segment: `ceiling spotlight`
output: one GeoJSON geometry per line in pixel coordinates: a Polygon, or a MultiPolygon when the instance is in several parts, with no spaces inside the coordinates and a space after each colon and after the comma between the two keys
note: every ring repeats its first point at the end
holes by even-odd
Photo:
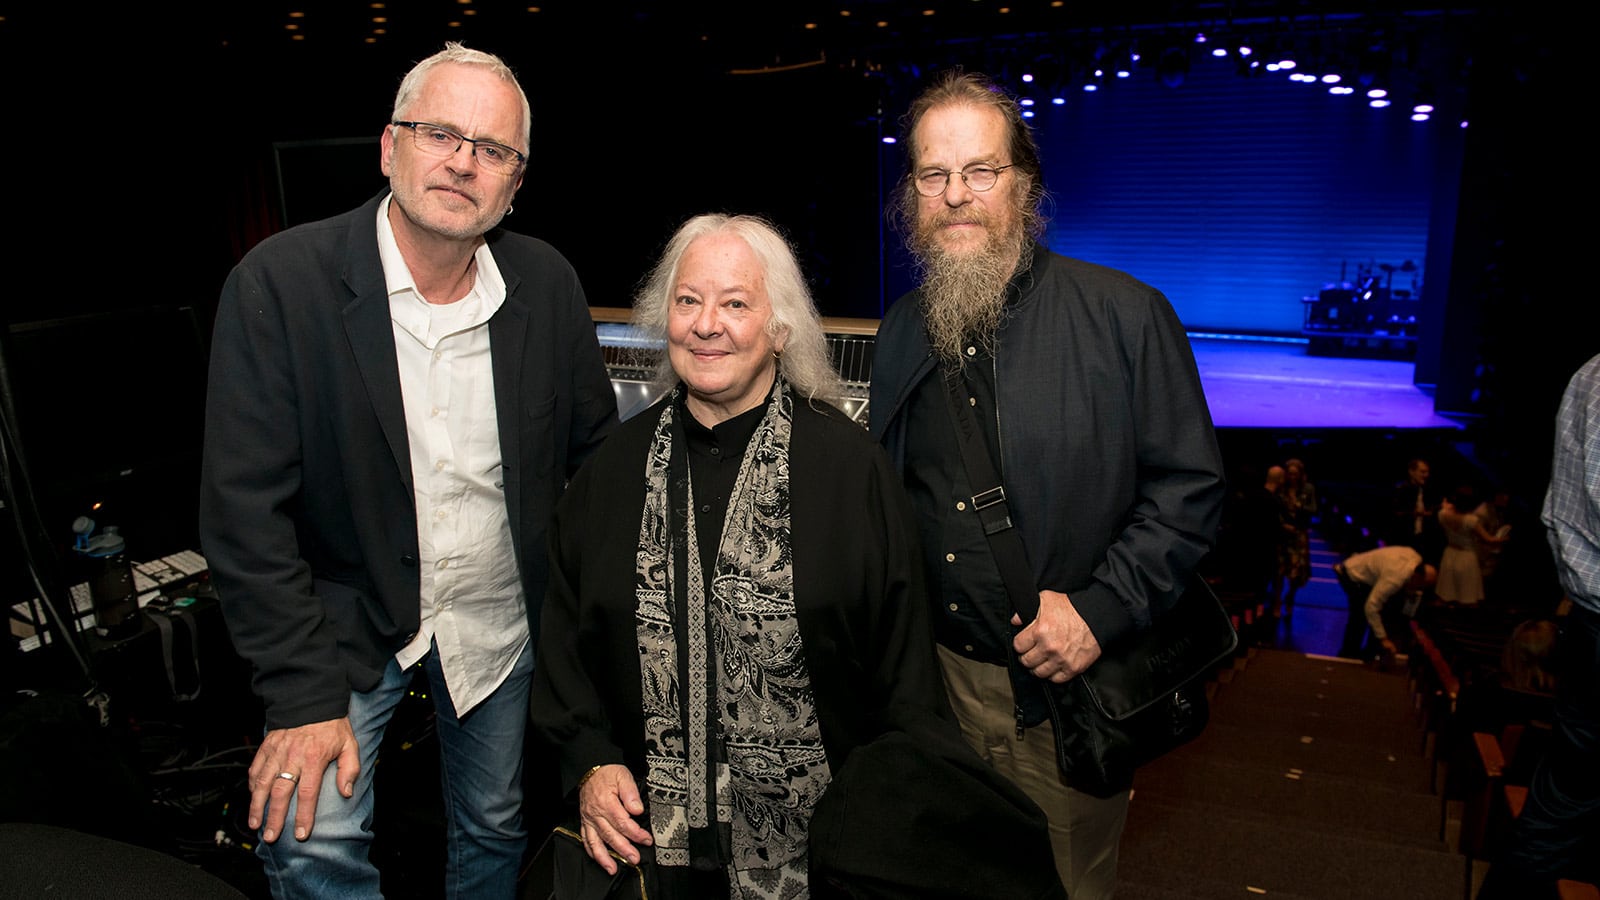
{"type": "Polygon", "coordinates": [[[1391,101],[1386,99],[1378,98],[1369,101],[1369,106],[1373,108],[1384,108],[1391,105],[1391,101]]]}
{"type": "Polygon", "coordinates": [[[1387,97],[1388,92],[1384,89],[1378,88],[1368,90],[1366,97],[1377,99],[1387,97]]]}

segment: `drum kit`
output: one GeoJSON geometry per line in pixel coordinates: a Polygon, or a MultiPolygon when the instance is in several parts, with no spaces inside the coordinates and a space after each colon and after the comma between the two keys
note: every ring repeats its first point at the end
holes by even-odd
{"type": "Polygon", "coordinates": [[[1383,337],[1415,337],[1418,317],[1418,281],[1420,269],[1411,259],[1400,264],[1381,263],[1359,266],[1356,279],[1325,284],[1317,296],[1302,298],[1305,305],[1304,333],[1318,335],[1331,333],[1362,334],[1383,337]],[[1393,282],[1396,273],[1412,275],[1410,287],[1394,288],[1393,282]]]}

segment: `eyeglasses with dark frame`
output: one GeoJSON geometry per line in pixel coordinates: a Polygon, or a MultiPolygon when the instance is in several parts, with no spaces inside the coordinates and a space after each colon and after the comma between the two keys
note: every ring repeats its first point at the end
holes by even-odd
{"type": "Polygon", "coordinates": [[[526,155],[501,143],[480,139],[470,139],[451,129],[436,124],[414,121],[394,121],[392,125],[409,129],[413,134],[415,146],[424,154],[437,157],[446,157],[454,155],[464,143],[472,145],[472,152],[478,164],[488,170],[508,174],[516,171],[526,160],[526,155]]]}
{"type": "Polygon", "coordinates": [[[959,174],[968,188],[975,192],[985,192],[993,188],[998,181],[999,174],[1015,165],[994,166],[978,163],[973,163],[959,170],[950,170],[934,168],[924,169],[911,176],[918,193],[926,197],[938,197],[945,193],[951,174],[959,174]]]}

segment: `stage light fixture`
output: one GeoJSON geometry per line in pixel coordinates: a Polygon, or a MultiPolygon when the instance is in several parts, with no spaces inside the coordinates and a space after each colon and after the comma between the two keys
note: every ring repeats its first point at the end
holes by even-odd
{"type": "Polygon", "coordinates": [[[1373,108],[1384,108],[1392,105],[1390,100],[1379,98],[1377,99],[1373,99],[1369,101],[1369,105],[1373,108]]]}
{"type": "Polygon", "coordinates": [[[1161,83],[1170,88],[1177,88],[1183,84],[1189,69],[1189,61],[1187,53],[1181,45],[1172,45],[1162,51],[1157,63],[1157,73],[1161,83]]]}

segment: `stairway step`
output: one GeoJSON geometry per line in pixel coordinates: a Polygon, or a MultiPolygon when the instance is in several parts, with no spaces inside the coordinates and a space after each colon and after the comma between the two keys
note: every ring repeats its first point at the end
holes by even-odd
{"type": "Polygon", "coordinates": [[[1335,657],[1315,656],[1288,650],[1256,649],[1250,656],[1238,662],[1230,683],[1230,694],[1222,700],[1237,696],[1244,705],[1259,703],[1287,703],[1292,706],[1321,709],[1324,713],[1348,709],[1365,716],[1376,714],[1396,722],[1407,722],[1411,699],[1404,663],[1398,663],[1384,669],[1373,668],[1356,661],[1335,657]]]}
{"type": "MultiPolygon", "coordinates": [[[[1119,864],[1115,896],[1121,900],[1250,900],[1255,897],[1264,900],[1316,900],[1305,895],[1275,889],[1269,892],[1257,886],[1244,884],[1234,880],[1220,881],[1198,878],[1187,879],[1181,884],[1155,884],[1144,879],[1144,870],[1130,873],[1127,866],[1119,864]]],[[[1167,873],[1159,873],[1157,878],[1165,878],[1167,873]]]]}
{"type": "Polygon", "coordinates": [[[1134,785],[1136,798],[1218,812],[1256,821],[1279,819],[1311,832],[1367,836],[1376,840],[1402,842],[1419,849],[1435,850],[1446,849],[1439,840],[1441,809],[1439,798],[1426,792],[1402,790],[1363,779],[1246,765],[1231,761],[1190,759],[1179,765],[1158,762],[1138,771],[1134,785]]]}
{"type": "Polygon", "coordinates": [[[1307,829],[1280,818],[1259,820],[1222,811],[1191,808],[1136,794],[1129,808],[1128,822],[1120,846],[1119,871],[1137,872],[1138,881],[1162,888],[1181,889],[1198,881],[1234,882],[1241,898],[1252,888],[1267,891],[1266,896],[1300,895],[1309,898],[1405,897],[1414,900],[1456,900],[1462,895],[1466,870],[1462,856],[1441,849],[1428,850],[1384,840],[1307,829]]]}
{"type": "Polygon", "coordinates": [[[1269,733],[1279,733],[1364,742],[1398,751],[1418,752],[1424,736],[1402,696],[1393,698],[1386,708],[1337,703],[1315,698],[1301,699],[1275,692],[1252,693],[1249,686],[1235,683],[1212,706],[1211,720],[1269,733]]]}
{"type": "Polygon", "coordinates": [[[1269,890],[1232,879],[1221,881],[1205,878],[1175,878],[1167,871],[1153,871],[1141,865],[1137,871],[1129,871],[1125,856],[1117,864],[1117,900],[1250,900],[1255,897],[1264,900],[1321,900],[1319,898],[1280,889],[1269,890]]]}
{"type": "Polygon", "coordinates": [[[1316,712],[1325,717],[1349,717],[1367,719],[1380,719],[1416,730],[1411,711],[1412,699],[1403,682],[1379,693],[1342,686],[1289,679],[1268,680],[1263,677],[1245,677],[1235,674],[1230,682],[1229,689],[1214,706],[1218,710],[1225,706],[1238,708],[1247,713],[1258,707],[1276,712],[1284,710],[1316,712]]]}
{"type": "Polygon", "coordinates": [[[1263,730],[1222,721],[1212,721],[1198,738],[1151,765],[1183,765],[1193,760],[1234,762],[1279,771],[1295,768],[1303,772],[1364,779],[1402,791],[1424,792],[1431,790],[1432,768],[1415,745],[1398,748],[1386,748],[1332,738],[1263,730]]]}

